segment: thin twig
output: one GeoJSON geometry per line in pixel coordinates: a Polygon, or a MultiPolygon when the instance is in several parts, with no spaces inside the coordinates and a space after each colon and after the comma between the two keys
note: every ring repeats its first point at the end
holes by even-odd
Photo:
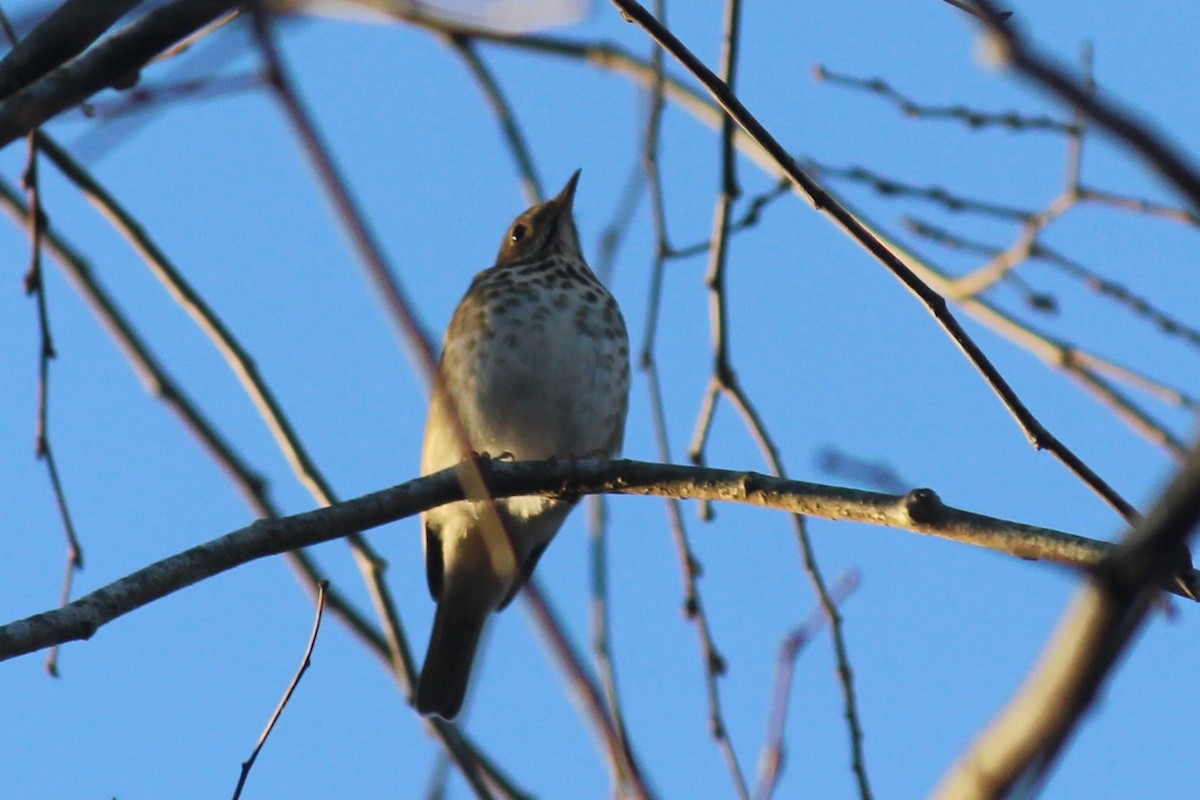
{"type": "Polygon", "coordinates": [[[603,751],[607,757],[614,782],[619,791],[618,796],[648,800],[651,796],[624,730],[620,729],[610,714],[602,692],[595,680],[587,671],[578,649],[568,637],[563,623],[543,593],[536,577],[531,577],[522,593],[555,657],[555,662],[566,671],[569,685],[574,687],[576,696],[591,720],[592,726],[601,736],[604,741],[603,751]]]}
{"type": "MultiPolygon", "coordinates": [[[[710,733],[720,749],[731,775],[738,798],[748,798],[749,794],[744,775],[725,722],[722,709],[719,680],[727,673],[727,663],[716,645],[697,581],[702,574],[702,566],[691,547],[687,535],[679,498],[667,496],[667,510],[684,584],[683,616],[695,625],[701,651],[708,706],[710,733]]],[[[651,363],[646,369],[658,449],[664,460],[669,458],[665,419],[656,364],[651,363]]]]}
{"type": "Polygon", "coordinates": [[[481,89],[499,123],[508,148],[514,159],[527,205],[533,205],[543,199],[543,192],[534,162],[515,118],[515,114],[492,72],[477,52],[473,40],[461,35],[448,35],[447,41],[457,54],[462,58],[481,89]]]}
{"type": "Polygon", "coordinates": [[[261,75],[256,72],[221,76],[210,76],[182,79],[177,81],[138,86],[130,90],[118,100],[90,103],[88,114],[90,118],[103,122],[107,122],[144,111],[148,106],[219,98],[260,89],[263,87],[261,75]]]}
{"type": "MultiPolygon", "coordinates": [[[[1063,372],[1093,393],[1099,385],[1107,384],[1100,375],[1105,374],[1148,393],[1165,402],[1187,408],[1200,408],[1200,401],[1175,388],[1166,385],[1134,370],[1121,366],[1016,320],[992,304],[978,297],[969,297],[962,300],[961,304],[966,313],[1063,372]]],[[[1115,390],[1098,393],[1102,400],[1129,426],[1176,457],[1180,453],[1178,440],[1163,423],[1153,418],[1130,399],[1115,390]]],[[[919,258],[894,241],[889,241],[889,247],[936,290],[941,290],[943,283],[949,279],[928,261],[919,258]]],[[[967,248],[977,245],[968,241],[952,239],[922,223],[922,228],[936,240],[954,243],[967,248]]],[[[888,242],[882,232],[872,228],[873,233],[888,242]]],[[[870,224],[860,215],[860,219],[870,228],[870,224]]]]}
{"type": "MultiPolygon", "coordinates": [[[[735,149],[735,122],[726,114],[721,123],[719,149],[721,171],[720,188],[715,206],[708,268],[704,283],[708,289],[710,327],[713,358],[713,375],[706,392],[689,456],[693,463],[703,466],[706,439],[711,427],[721,383],[731,378],[732,366],[729,354],[729,346],[725,273],[729,244],[732,208],[741,192],[737,176],[735,149]]],[[[732,88],[735,84],[740,25],[740,1],[727,0],[725,8],[721,74],[724,82],[732,88]]]]}
{"type": "Polygon", "coordinates": [[[404,347],[408,351],[416,373],[428,383],[433,382],[437,360],[432,340],[416,318],[406,293],[384,255],[340,172],[296,91],[286,71],[271,28],[272,13],[255,4],[253,17],[258,44],[263,57],[266,83],[274,91],[294,128],[306,154],[317,170],[320,181],[372,282],[383,300],[404,347]]]}
{"type": "Polygon", "coordinates": [[[942,293],[950,300],[958,302],[967,297],[980,295],[998,281],[1008,276],[1020,265],[1027,262],[1037,244],[1039,235],[1053,222],[1068,212],[1076,203],[1075,192],[1068,190],[1050,202],[1044,210],[1031,216],[1022,223],[1020,232],[1016,240],[1009,248],[999,251],[990,261],[971,272],[950,281],[942,293]]]}
{"type": "Polygon", "coordinates": [[[1159,331],[1168,336],[1178,337],[1190,345],[1200,348],[1200,329],[1190,326],[1117,282],[1105,278],[1081,264],[1042,244],[1037,244],[1032,253],[1032,257],[1045,262],[1080,280],[1086,288],[1119,304],[1156,327],[1159,331]]]}
{"type": "MultiPolygon", "coordinates": [[[[754,800],[770,800],[778,785],[785,759],[784,737],[794,669],[800,652],[818,634],[828,620],[828,616],[823,608],[817,608],[805,621],[786,636],[781,646],[771,698],[770,712],[767,732],[759,763],[759,777],[754,800]]],[[[842,575],[830,590],[830,596],[836,606],[841,606],[849,595],[858,588],[860,577],[856,570],[842,575]]]]}
{"type": "Polygon", "coordinates": [[[245,44],[240,37],[232,35],[210,41],[202,54],[160,71],[148,72],[148,67],[176,59],[242,17],[242,9],[235,8],[189,33],[151,59],[139,72],[141,76],[137,85],[125,90],[115,99],[89,99],[78,106],[83,116],[97,121],[71,142],[71,150],[81,162],[95,162],[124,141],[128,141],[136,131],[152,123],[159,112],[169,107],[172,99],[187,95],[198,97],[245,88],[262,88],[262,75],[256,72],[248,75],[229,74],[235,62],[245,56],[245,44]],[[195,78],[196,69],[203,69],[208,76],[195,78]],[[143,79],[147,73],[157,77],[152,83],[143,79]],[[172,87],[179,87],[180,93],[172,92],[172,87]],[[188,92],[186,87],[195,87],[195,92],[188,92]]]}
{"type": "Polygon", "coordinates": [[[1080,200],[1113,207],[1123,210],[1157,217],[1193,226],[1200,226],[1200,214],[1149,200],[1121,195],[1085,186],[1079,186],[1077,190],[1080,200]]]}
{"type": "MultiPolygon", "coordinates": [[[[869,800],[873,796],[870,788],[865,759],[864,737],[851,664],[844,633],[842,616],[827,588],[802,514],[796,513],[791,517],[800,549],[805,571],[821,606],[828,618],[835,655],[836,670],[843,696],[844,715],[846,720],[851,746],[851,767],[857,781],[860,799],[869,800]]],[[[733,383],[722,388],[757,440],[766,461],[773,474],[783,478],[786,474],[780,455],[764,424],[740,384],[733,383]]],[[[909,497],[918,497],[916,489],[909,497]]]]}
{"type": "MultiPolygon", "coordinates": [[[[22,181],[28,197],[26,220],[31,245],[30,264],[24,280],[25,293],[35,295],[40,337],[39,342],[39,374],[35,453],[37,458],[45,461],[59,515],[67,538],[67,554],[59,606],[69,603],[75,573],[83,568],[83,553],[74,528],[49,438],[49,361],[57,356],[51,335],[42,260],[43,241],[45,236],[46,218],[42,207],[35,131],[28,136],[27,159],[22,181]]],[[[6,13],[0,8],[0,28],[12,46],[18,43],[16,34],[6,13]]],[[[57,645],[49,649],[45,665],[48,674],[57,678],[59,649],[57,645]]],[[[5,75],[4,64],[0,62],[0,76],[5,75]]]]}
{"type": "Polygon", "coordinates": [[[1190,395],[1175,387],[1169,386],[1149,377],[1138,371],[1115,363],[1084,350],[1076,348],[1070,350],[1069,360],[1075,362],[1099,373],[1113,377],[1150,394],[1167,403],[1178,405],[1187,410],[1200,410],[1200,397],[1190,395]]]}
{"type": "MultiPolygon", "coordinates": [[[[1144,319],[1165,335],[1179,338],[1193,346],[1200,347],[1200,330],[1187,324],[1121,284],[1106,278],[1089,268],[1039,241],[1023,238],[1022,242],[1006,251],[996,246],[971,240],[925,221],[910,217],[904,219],[905,226],[915,234],[944,247],[990,257],[997,263],[1004,260],[1014,267],[1018,260],[1038,261],[1046,264],[1079,281],[1083,287],[1122,306],[1136,316],[1144,319]]],[[[1058,303],[1039,293],[1031,293],[1030,303],[1040,310],[1057,309],[1058,303]]],[[[977,284],[969,291],[959,291],[958,296],[979,294],[977,284]]]]}
{"type": "MultiPolygon", "coordinates": [[[[791,194],[791,183],[786,179],[778,182],[770,188],[750,198],[746,204],[746,208],[737,220],[731,220],[726,227],[729,238],[752,228],[761,221],[763,211],[778,199],[791,194]]],[[[711,251],[713,243],[710,238],[688,246],[674,248],[669,256],[672,260],[688,258],[711,251]]]]}
{"type": "Polygon", "coordinates": [[[935,106],[923,104],[904,95],[880,78],[866,79],[835,72],[817,64],[812,71],[816,80],[876,95],[892,103],[906,116],[918,119],[948,119],[960,121],[969,128],[1002,127],[1015,131],[1044,131],[1073,135],[1077,130],[1076,124],[1063,122],[1048,116],[1030,116],[1013,111],[1003,112],[985,112],[959,105],[951,106],[935,106]]]}
{"type": "Polygon", "coordinates": [[[971,213],[1010,221],[1026,222],[1035,216],[1034,211],[962,197],[940,186],[916,186],[880,174],[859,166],[837,167],[806,158],[803,163],[804,168],[823,178],[841,179],[866,184],[879,194],[884,196],[914,198],[928,201],[952,212],[971,213]]]}
{"type": "MultiPolygon", "coordinates": [[[[45,216],[42,207],[35,131],[29,135],[27,159],[22,181],[28,197],[28,210],[27,219],[30,248],[29,267],[24,279],[25,292],[34,298],[39,330],[38,367],[38,397],[35,442],[35,457],[45,463],[59,515],[67,541],[67,557],[59,605],[64,605],[69,601],[75,573],[83,568],[83,555],[70,512],[51,442],[49,428],[50,361],[58,356],[51,333],[48,305],[41,256],[44,238],[45,216]]],[[[53,647],[48,654],[45,666],[50,675],[57,676],[59,647],[53,647]]]]}
{"type": "MultiPolygon", "coordinates": [[[[611,647],[612,635],[609,610],[607,503],[602,495],[594,495],[589,498],[588,508],[589,564],[591,599],[591,648],[607,712],[616,735],[616,742],[623,752],[633,754],[622,706],[615,661],[611,647]]],[[[623,796],[631,790],[626,776],[618,774],[618,795],[623,796]]]]}
{"type": "Polygon", "coordinates": [[[599,237],[595,273],[606,285],[611,283],[618,249],[633,220],[634,216],[646,187],[645,173],[639,162],[633,166],[612,218],[599,237]]]}
{"type": "Polygon", "coordinates": [[[261,734],[249,758],[242,764],[239,778],[233,796],[233,800],[239,800],[250,771],[263,747],[303,676],[310,666],[323,614],[325,602],[325,590],[329,582],[323,581],[318,584],[318,592],[314,623],[301,663],[261,734]]]}
{"type": "MultiPolygon", "coordinates": [[[[1080,109],[1074,109],[1072,113],[1073,119],[1073,130],[1068,134],[1066,166],[1064,174],[1064,191],[1070,191],[1077,195],[1081,180],[1085,136],[1090,130],[1090,120],[1080,109]]],[[[1084,78],[1085,91],[1094,95],[1096,88],[1094,73],[1093,49],[1090,42],[1085,41],[1081,47],[1080,57],[1084,78]]]]}
{"type": "MultiPolygon", "coordinates": [[[[1063,193],[1042,213],[1028,215],[1023,221],[1022,233],[1017,243],[1005,251],[998,248],[973,248],[975,252],[985,252],[992,256],[992,263],[953,283],[956,298],[966,294],[977,294],[1027,259],[1040,257],[1083,279],[1088,287],[1112,298],[1152,321],[1165,333],[1183,337],[1193,344],[1200,343],[1200,334],[1117,285],[1099,278],[1085,269],[1054,254],[1037,239],[1039,235],[1049,223],[1079,203],[1087,201],[1101,202],[1132,211],[1151,214],[1195,225],[1200,219],[1194,213],[1141,200],[1081,187],[1081,166],[1084,135],[1088,128],[1088,117],[1076,108],[1072,124],[1059,126],[1067,133],[1068,149],[1063,193]]],[[[940,189],[927,190],[907,186],[857,168],[840,171],[825,169],[830,177],[847,177],[872,183],[881,192],[925,197],[941,201],[951,210],[965,210],[994,215],[1003,208],[976,201],[962,200],[940,189]]],[[[818,78],[881,95],[897,103],[908,112],[923,116],[926,110],[913,104],[881,80],[865,80],[818,69],[818,78]]],[[[1085,45],[1081,57],[1083,73],[1082,88],[1090,97],[1095,95],[1090,46],[1085,45]]],[[[936,238],[944,244],[954,239],[951,235],[942,234],[936,238]]]]}

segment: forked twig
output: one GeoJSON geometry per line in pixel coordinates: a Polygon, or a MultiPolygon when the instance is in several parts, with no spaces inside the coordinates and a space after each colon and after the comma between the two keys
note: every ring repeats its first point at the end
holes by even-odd
{"type": "MultiPolygon", "coordinates": [[[[781,776],[785,758],[784,737],[794,669],[800,652],[820,631],[829,618],[825,610],[819,607],[805,621],[786,636],[780,648],[775,681],[771,694],[771,705],[767,732],[759,763],[759,780],[754,800],[768,800],[773,796],[781,776]]],[[[860,579],[857,572],[853,571],[842,575],[829,591],[830,599],[839,607],[858,586],[860,579]]]]}
{"type": "Polygon", "coordinates": [[[705,87],[738,124],[805,193],[815,208],[824,211],[845,232],[881,263],[920,300],[996,393],[1036,449],[1046,449],[1127,520],[1136,518],[1136,510],[1032,414],[949,310],[945,299],[934,292],[882,243],[869,232],[853,214],[832,199],[821,187],[802,171],[783,147],[714,73],[710,70],[671,32],[634,0],[611,0],[621,12],[644,28],[660,45],[680,61],[705,87]]]}
{"type": "Polygon", "coordinates": [[[961,105],[937,106],[922,103],[906,96],[882,79],[864,79],[854,76],[835,72],[819,65],[813,69],[816,80],[874,94],[892,103],[906,116],[919,119],[945,119],[956,120],[973,129],[989,127],[1003,127],[1015,131],[1046,131],[1071,135],[1079,129],[1076,124],[1063,122],[1045,115],[1030,116],[1013,111],[1003,112],[984,112],[961,105]]]}

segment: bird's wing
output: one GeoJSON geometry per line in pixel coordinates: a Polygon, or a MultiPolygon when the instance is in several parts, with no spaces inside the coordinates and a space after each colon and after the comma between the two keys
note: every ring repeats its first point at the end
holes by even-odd
{"type": "Polygon", "coordinates": [[[427,582],[431,595],[436,602],[440,599],[442,588],[444,568],[441,536],[435,527],[427,520],[424,525],[424,549],[425,553],[427,582]]]}

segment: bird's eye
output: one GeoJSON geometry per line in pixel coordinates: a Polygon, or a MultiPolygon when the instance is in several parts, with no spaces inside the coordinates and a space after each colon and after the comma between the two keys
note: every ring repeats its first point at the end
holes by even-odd
{"type": "Polygon", "coordinates": [[[511,235],[511,241],[515,243],[521,241],[527,237],[528,233],[528,227],[523,223],[518,223],[512,228],[511,235]]]}

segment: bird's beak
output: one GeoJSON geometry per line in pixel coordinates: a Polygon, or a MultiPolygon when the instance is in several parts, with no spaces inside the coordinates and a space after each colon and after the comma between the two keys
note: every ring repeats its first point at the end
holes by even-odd
{"type": "Polygon", "coordinates": [[[553,202],[563,210],[570,211],[573,207],[573,200],[577,184],[582,170],[578,169],[570,178],[560,193],[554,198],[553,202]]]}

